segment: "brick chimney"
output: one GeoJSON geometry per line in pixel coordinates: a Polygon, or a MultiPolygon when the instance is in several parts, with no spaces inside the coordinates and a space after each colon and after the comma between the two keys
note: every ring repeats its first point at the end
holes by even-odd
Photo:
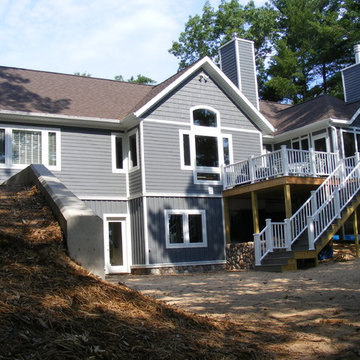
{"type": "Polygon", "coordinates": [[[242,92],[253,105],[259,110],[258,90],[254,48],[254,42],[252,41],[237,38],[236,34],[234,34],[234,38],[219,49],[220,61],[221,69],[227,76],[242,92]]]}

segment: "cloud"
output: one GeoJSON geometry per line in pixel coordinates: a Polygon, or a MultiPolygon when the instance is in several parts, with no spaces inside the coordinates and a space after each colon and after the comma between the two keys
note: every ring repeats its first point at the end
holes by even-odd
{"type": "MultiPolygon", "coordinates": [[[[122,74],[125,78],[142,73],[160,82],[177,71],[177,59],[167,52],[173,41],[177,39],[190,15],[200,14],[205,1],[181,0],[131,0],[125,1],[115,0],[0,0],[0,57],[3,65],[69,73],[86,71],[95,76],[109,78],[122,74]]],[[[217,7],[221,0],[212,0],[211,4],[217,7]]]]}

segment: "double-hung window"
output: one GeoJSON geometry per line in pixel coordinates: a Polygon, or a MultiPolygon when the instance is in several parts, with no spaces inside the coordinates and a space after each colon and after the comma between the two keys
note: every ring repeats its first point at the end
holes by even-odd
{"type": "Polygon", "coordinates": [[[214,109],[207,107],[196,107],[191,109],[191,130],[180,130],[180,142],[181,168],[184,170],[193,170],[194,179],[194,183],[221,184],[221,174],[220,167],[223,165],[229,165],[232,161],[232,143],[230,135],[221,134],[220,127],[220,117],[218,112],[214,109]]]}
{"type": "Polygon", "coordinates": [[[0,126],[0,167],[17,168],[23,168],[30,164],[43,164],[52,170],[61,170],[60,157],[60,129],[25,128],[14,126],[0,126]]]}
{"type": "Polygon", "coordinates": [[[167,248],[197,247],[207,247],[206,221],[206,215],[205,210],[165,210],[166,245],[167,248]]]}

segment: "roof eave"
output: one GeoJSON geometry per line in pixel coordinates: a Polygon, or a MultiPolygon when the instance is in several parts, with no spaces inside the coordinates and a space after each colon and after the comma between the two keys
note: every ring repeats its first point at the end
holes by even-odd
{"type": "Polygon", "coordinates": [[[5,121],[12,122],[20,122],[27,123],[53,125],[60,126],[83,127],[104,129],[119,130],[126,130],[122,120],[116,119],[111,119],[92,117],[88,117],[64,115],[59,114],[43,113],[29,112],[5,110],[0,110],[0,119],[5,121]],[[49,124],[49,120],[51,121],[49,124]]]}

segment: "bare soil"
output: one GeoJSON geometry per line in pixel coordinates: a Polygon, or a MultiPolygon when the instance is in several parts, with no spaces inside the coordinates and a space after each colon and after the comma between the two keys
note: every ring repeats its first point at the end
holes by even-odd
{"type": "Polygon", "coordinates": [[[337,258],[343,262],[330,262],[315,269],[284,274],[256,273],[252,271],[174,276],[124,276],[112,281],[123,281],[121,285],[113,285],[90,274],[67,256],[60,229],[37,189],[0,188],[0,359],[272,359],[358,359],[360,346],[359,289],[360,262],[351,255],[337,258]],[[143,292],[130,289],[126,284],[143,292]]]}
{"type": "Polygon", "coordinates": [[[275,359],[360,359],[360,260],[354,257],[355,247],[353,243],[334,244],[335,250],[333,259],[324,261],[316,268],[284,273],[272,273],[248,271],[156,276],[113,276],[112,281],[118,281],[145,294],[192,313],[204,315],[225,322],[230,321],[243,328],[246,333],[252,332],[254,340],[263,349],[274,354],[275,359]]]}

